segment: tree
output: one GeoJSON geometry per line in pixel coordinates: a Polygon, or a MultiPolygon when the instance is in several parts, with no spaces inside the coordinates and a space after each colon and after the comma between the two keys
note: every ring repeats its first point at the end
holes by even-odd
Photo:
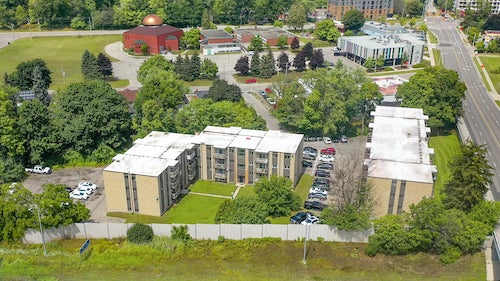
{"type": "Polygon", "coordinates": [[[485,194],[488,190],[489,183],[491,185],[492,168],[488,163],[486,156],[487,149],[482,145],[476,145],[469,140],[466,144],[462,144],[460,154],[450,163],[451,176],[450,180],[445,185],[445,189],[446,197],[443,203],[449,208],[456,208],[467,212],[471,211],[474,207],[482,202],[485,194]]]}
{"type": "Polygon", "coordinates": [[[290,8],[288,15],[287,25],[291,26],[292,27],[296,30],[298,29],[302,30],[304,25],[306,22],[307,13],[305,7],[301,4],[293,4],[290,8]]]}
{"type": "Polygon", "coordinates": [[[487,49],[486,47],[486,51],[490,53],[494,53],[498,52],[498,45],[496,40],[491,40],[489,43],[487,49]]]}
{"type": "Polygon", "coordinates": [[[294,57],[293,66],[294,67],[296,68],[296,71],[301,72],[305,70],[306,68],[306,57],[303,51],[301,51],[294,57]]]}
{"type": "Polygon", "coordinates": [[[259,77],[265,78],[269,78],[273,76],[276,72],[275,67],[275,62],[273,54],[269,49],[266,54],[262,56],[261,66],[259,74],[259,77]]]}
{"type": "Polygon", "coordinates": [[[409,60],[408,56],[406,52],[404,52],[402,57],[401,60],[401,67],[405,67],[409,61],[409,60]]]}
{"type": "Polygon", "coordinates": [[[200,76],[201,60],[198,53],[196,51],[191,57],[189,67],[191,75],[194,79],[196,79],[200,76]]]}
{"type": "Polygon", "coordinates": [[[33,86],[31,90],[34,92],[36,99],[37,99],[42,102],[45,106],[48,106],[50,102],[50,97],[48,91],[47,92],[48,87],[45,83],[45,81],[42,76],[43,74],[40,68],[38,66],[34,68],[33,77],[33,86]]]}
{"type": "Polygon", "coordinates": [[[423,108],[424,114],[429,115],[429,126],[434,129],[438,130],[455,126],[457,118],[462,115],[463,108],[461,103],[465,97],[466,85],[460,81],[456,71],[434,66],[417,71],[415,75],[410,78],[409,82],[403,84],[399,86],[396,98],[402,101],[401,105],[404,107],[423,108]]]}
{"type": "Polygon", "coordinates": [[[83,82],[71,84],[66,88],[56,94],[51,110],[53,113],[53,122],[58,140],[64,149],[76,151],[84,156],[89,155],[103,143],[114,149],[119,149],[129,142],[131,122],[128,105],[124,98],[111,88],[109,84],[101,80],[91,80],[83,82]]]}
{"type": "Polygon", "coordinates": [[[13,157],[5,156],[0,156],[0,184],[9,183],[20,181],[25,178],[25,171],[23,165],[15,160],[13,157]]]}
{"type": "Polygon", "coordinates": [[[236,85],[232,85],[228,84],[226,80],[220,79],[215,79],[212,84],[208,91],[206,98],[209,98],[216,102],[225,100],[234,102],[238,102],[242,100],[241,89],[236,85]]]}
{"type": "Polygon", "coordinates": [[[127,231],[127,240],[135,244],[144,244],[150,242],[151,242],[154,237],[154,233],[152,228],[151,226],[139,223],[136,223],[130,227],[127,231]]]}
{"type": "Polygon", "coordinates": [[[382,55],[378,57],[375,61],[375,73],[377,69],[377,67],[382,69],[385,64],[385,60],[383,56],[382,55]]]}
{"type": "Polygon", "coordinates": [[[299,49],[300,45],[300,43],[298,39],[299,38],[295,36],[292,41],[290,45],[290,46],[293,52],[294,51],[296,50],[299,49]]]}
{"type": "Polygon", "coordinates": [[[16,89],[8,86],[0,86],[0,156],[17,157],[24,154],[24,142],[16,125],[16,109],[14,101],[16,100],[17,93],[16,89]]]}
{"type": "Polygon", "coordinates": [[[252,56],[251,62],[250,63],[250,67],[251,75],[255,77],[259,77],[262,66],[261,59],[259,53],[254,53],[252,56]]]}
{"type": "Polygon", "coordinates": [[[239,58],[234,68],[235,71],[240,73],[238,75],[247,76],[251,73],[250,72],[249,59],[248,56],[243,56],[239,58]]]}
{"type": "Polygon", "coordinates": [[[317,49],[319,50],[314,50],[313,54],[311,57],[310,61],[309,66],[311,70],[315,70],[317,68],[324,67],[324,57],[321,49],[317,49]]]}
{"type": "Polygon", "coordinates": [[[339,31],[331,19],[326,19],[317,23],[316,27],[315,34],[319,39],[324,40],[331,42],[337,42],[337,40],[340,36],[340,32],[339,31]]]}
{"type": "Polygon", "coordinates": [[[293,131],[297,131],[298,121],[303,114],[303,101],[306,99],[307,93],[304,87],[297,81],[295,80],[290,83],[285,83],[280,90],[281,94],[276,104],[276,110],[273,112],[281,124],[289,128],[293,131]]]}
{"type": "Polygon", "coordinates": [[[234,25],[240,24],[242,19],[240,17],[240,11],[239,2],[236,0],[214,0],[212,4],[212,9],[211,9],[213,16],[214,23],[224,23],[234,25]]]}
{"type": "Polygon", "coordinates": [[[368,57],[363,64],[369,71],[374,68],[375,68],[376,64],[376,62],[372,57],[368,57]]]}
{"type": "Polygon", "coordinates": [[[137,78],[139,82],[144,83],[144,82],[146,78],[150,73],[154,73],[161,70],[167,71],[172,70],[174,70],[174,65],[163,56],[161,55],[154,55],[143,62],[139,68],[138,73],[138,78],[137,78]]]}
{"type": "Polygon", "coordinates": [[[174,68],[175,72],[179,77],[181,80],[188,81],[193,81],[194,77],[191,68],[191,59],[186,55],[183,59],[179,54],[174,64],[174,68]]]}
{"type": "Polygon", "coordinates": [[[414,16],[418,16],[422,14],[423,4],[420,0],[409,0],[406,2],[405,9],[407,14],[414,17],[414,16]]]}
{"type": "Polygon", "coordinates": [[[278,38],[278,40],[276,45],[277,45],[279,49],[283,49],[288,45],[288,41],[287,36],[283,35],[280,35],[278,38]]]}
{"type": "Polygon", "coordinates": [[[42,193],[34,195],[34,202],[36,202],[38,210],[41,216],[41,221],[44,228],[49,228],[68,225],[75,223],[79,223],[88,220],[90,217],[90,211],[83,203],[79,202],[75,203],[69,198],[68,193],[65,189],[66,186],[62,184],[57,184],[50,183],[43,185],[42,193]]]}
{"type": "Polygon", "coordinates": [[[85,80],[98,79],[102,78],[99,65],[97,59],[92,53],[87,50],[86,49],[82,55],[81,71],[83,76],[85,80]]]}
{"type": "Polygon", "coordinates": [[[300,209],[300,197],[291,190],[291,181],[284,177],[280,177],[273,175],[270,179],[264,178],[260,178],[255,187],[256,192],[260,201],[267,205],[268,209],[269,215],[273,217],[285,216],[290,214],[290,212],[300,209]]]}
{"type": "Polygon", "coordinates": [[[368,238],[368,245],[365,252],[370,256],[374,256],[378,253],[382,253],[388,255],[400,255],[409,253],[413,251],[418,243],[405,229],[405,223],[402,217],[398,215],[386,215],[374,223],[375,232],[376,233],[368,238]]]}
{"type": "Polygon", "coordinates": [[[291,63],[289,62],[289,58],[287,53],[282,51],[278,57],[277,67],[283,72],[287,73],[289,69],[291,65],[291,63]]]}
{"type": "Polygon", "coordinates": [[[158,1],[158,7],[164,8],[165,16],[165,22],[170,25],[175,26],[180,28],[191,27],[200,25],[203,13],[206,7],[203,0],[178,0],[174,1],[158,1]]]}
{"type": "Polygon", "coordinates": [[[186,225],[181,225],[179,226],[173,226],[171,232],[171,238],[175,240],[178,240],[184,243],[185,244],[189,242],[192,238],[188,231],[188,226],[186,225]]]}
{"type": "Polygon", "coordinates": [[[487,18],[482,27],[482,30],[500,30],[500,15],[496,14],[492,14],[487,18]]]}
{"type": "Polygon", "coordinates": [[[201,28],[206,29],[216,29],[216,25],[212,22],[212,15],[211,15],[209,10],[208,9],[204,9],[202,16],[201,23],[201,28]]]}
{"type": "Polygon", "coordinates": [[[11,187],[8,183],[4,185],[0,186],[0,241],[7,242],[12,242],[20,240],[25,234],[25,230],[34,224],[34,212],[36,215],[33,205],[32,193],[20,184],[16,184],[11,187]]]}
{"type": "Polygon", "coordinates": [[[268,213],[267,206],[261,201],[256,197],[245,197],[241,198],[238,198],[234,200],[227,200],[220,206],[215,218],[215,223],[236,224],[260,224],[269,223],[269,220],[267,219],[268,213]]]}
{"type": "Polygon", "coordinates": [[[314,48],[313,50],[313,46],[311,42],[309,42],[305,44],[302,49],[303,54],[307,60],[310,60],[313,54],[314,48]]]}
{"type": "Polygon", "coordinates": [[[31,90],[33,86],[34,80],[33,82],[34,77],[33,74],[34,70],[38,67],[45,85],[49,87],[52,81],[50,76],[52,72],[48,69],[45,62],[41,59],[39,58],[20,63],[16,67],[16,71],[8,75],[7,84],[16,87],[20,90],[31,90]]]}
{"type": "Polygon", "coordinates": [[[140,47],[140,48],[142,55],[147,56],[150,54],[150,47],[146,44],[142,44],[140,47]]]}
{"type": "Polygon", "coordinates": [[[342,18],[342,22],[344,23],[345,29],[346,30],[350,30],[354,32],[357,32],[363,25],[365,21],[364,17],[362,12],[358,10],[350,10],[346,12],[342,18]]]}
{"type": "Polygon", "coordinates": [[[250,51],[259,52],[263,50],[264,45],[263,44],[262,38],[259,36],[253,36],[248,47],[249,52],[250,51]]]}
{"type": "Polygon", "coordinates": [[[97,61],[99,66],[99,70],[102,77],[109,77],[113,75],[113,67],[111,61],[105,54],[101,53],[99,53],[97,57],[97,61]]]}
{"type": "Polygon", "coordinates": [[[200,70],[200,74],[199,78],[204,79],[212,80],[216,78],[218,72],[218,68],[217,64],[210,60],[205,58],[202,62],[201,65],[200,70]]]}
{"type": "Polygon", "coordinates": [[[189,31],[185,32],[181,38],[181,43],[187,47],[185,48],[198,50],[200,45],[199,40],[200,42],[200,30],[197,28],[191,28],[189,31]]]}

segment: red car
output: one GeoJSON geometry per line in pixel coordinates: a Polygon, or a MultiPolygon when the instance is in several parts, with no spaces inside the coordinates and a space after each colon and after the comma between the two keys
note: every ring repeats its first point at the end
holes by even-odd
{"type": "Polygon", "coordinates": [[[247,84],[251,83],[255,83],[258,81],[255,79],[247,79],[246,82],[247,84]]]}
{"type": "Polygon", "coordinates": [[[336,152],[335,148],[331,147],[329,147],[327,148],[323,149],[319,152],[322,154],[331,155],[335,155],[336,153],[336,152]]]}

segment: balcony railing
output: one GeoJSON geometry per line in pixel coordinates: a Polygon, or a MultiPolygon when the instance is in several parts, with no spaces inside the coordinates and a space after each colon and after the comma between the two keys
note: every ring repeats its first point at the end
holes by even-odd
{"type": "Polygon", "coordinates": [[[267,168],[255,168],[256,173],[267,173],[267,168]]]}
{"type": "Polygon", "coordinates": [[[197,155],[193,152],[187,155],[187,160],[193,160],[196,156],[197,155]]]}
{"type": "Polygon", "coordinates": [[[214,168],[225,169],[226,169],[226,164],[224,163],[225,164],[221,163],[214,163],[214,168]]]}
{"type": "Polygon", "coordinates": [[[176,177],[178,174],[180,170],[179,168],[176,168],[171,170],[170,168],[168,172],[170,177],[176,177]]]}
{"type": "Polygon", "coordinates": [[[219,173],[215,173],[214,177],[220,179],[226,179],[227,175],[225,174],[219,173]]]}
{"type": "Polygon", "coordinates": [[[224,154],[216,153],[214,154],[214,158],[219,159],[225,159],[228,157],[224,154]]]}
{"type": "Polygon", "coordinates": [[[266,164],[268,163],[268,159],[264,158],[255,158],[255,162],[258,163],[262,163],[266,164]]]}

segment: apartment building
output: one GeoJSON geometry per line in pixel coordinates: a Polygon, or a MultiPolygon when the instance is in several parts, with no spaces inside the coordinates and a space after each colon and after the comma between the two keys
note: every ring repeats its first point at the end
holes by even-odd
{"type": "Polygon", "coordinates": [[[437,169],[432,163],[433,149],[428,147],[428,137],[431,129],[424,125],[429,116],[423,115],[423,109],[380,106],[376,106],[376,110],[372,112],[373,122],[369,124],[370,130],[366,146],[364,172],[364,177],[371,185],[371,194],[374,202],[373,217],[379,217],[389,214],[398,214],[404,211],[409,211],[410,204],[417,204],[424,197],[429,198],[433,196],[433,189],[435,176],[437,169]]]}
{"type": "MultiPolygon", "coordinates": [[[[464,13],[469,8],[473,10],[477,9],[477,6],[479,1],[477,0],[455,0],[454,3],[454,7],[455,9],[464,13]]],[[[491,13],[494,14],[499,14],[500,12],[500,0],[488,0],[488,1],[491,5],[491,13]]]]}
{"type": "Polygon", "coordinates": [[[341,20],[347,11],[352,10],[357,10],[361,11],[366,19],[378,19],[382,17],[391,17],[394,12],[394,0],[332,0],[328,0],[327,8],[327,12],[329,16],[335,20],[341,20]]]}
{"type": "Polygon", "coordinates": [[[226,128],[209,126],[198,135],[192,135],[153,131],[144,138],[136,140],[131,148],[124,153],[115,156],[112,163],[104,169],[103,174],[107,212],[115,212],[136,213],[157,216],[161,216],[184,194],[188,192],[188,186],[199,179],[204,179],[227,183],[253,184],[261,177],[268,177],[275,175],[287,177],[296,185],[302,172],[302,165],[303,135],[283,133],[279,131],[268,131],[248,130],[237,127],[226,128]]]}

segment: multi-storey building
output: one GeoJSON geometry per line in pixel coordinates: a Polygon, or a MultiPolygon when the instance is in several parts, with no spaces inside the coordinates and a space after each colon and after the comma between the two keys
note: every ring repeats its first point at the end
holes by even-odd
{"type": "MultiPolygon", "coordinates": [[[[455,0],[454,3],[454,8],[465,13],[465,11],[469,8],[473,10],[477,9],[478,0],[455,0]]],[[[499,14],[500,12],[500,0],[490,0],[488,1],[491,5],[491,13],[494,14],[499,14]]]]}
{"type": "Polygon", "coordinates": [[[103,174],[106,202],[108,212],[125,212],[159,216],[165,213],[179,198],[181,194],[188,192],[188,186],[200,178],[221,182],[232,183],[253,184],[261,177],[269,177],[273,175],[288,177],[294,186],[298,181],[302,172],[302,165],[303,135],[284,133],[277,131],[268,131],[248,130],[237,127],[223,128],[210,126],[198,135],[193,135],[159,132],[152,132],[144,138],[136,140],[133,146],[123,154],[119,154],[113,158],[113,163],[104,169],[103,174]]]}
{"type": "Polygon", "coordinates": [[[422,109],[412,108],[377,106],[375,111],[371,113],[374,119],[369,125],[370,129],[366,146],[364,172],[364,176],[371,186],[371,193],[374,204],[372,215],[376,217],[408,211],[411,204],[416,204],[424,197],[429,198],[433,196],[433,190],[436,168],[432,163],[431,157],[434,153],[433,149],[428,147],[428,136],[431,130],[424,125],[429,116],[424,115],[422,109]]]}
{"type": "Polygon", "coordinates": [[[393,15],[394,9],[394,1],[392,0],[328,0],[327,8],[327,12],[329,16],[336,20],[341,20],[347,11],[352,10],[358,10],[362,12],[365,18],[372,19],[377,19],[383,17],[389,17],[393,15]]]}

